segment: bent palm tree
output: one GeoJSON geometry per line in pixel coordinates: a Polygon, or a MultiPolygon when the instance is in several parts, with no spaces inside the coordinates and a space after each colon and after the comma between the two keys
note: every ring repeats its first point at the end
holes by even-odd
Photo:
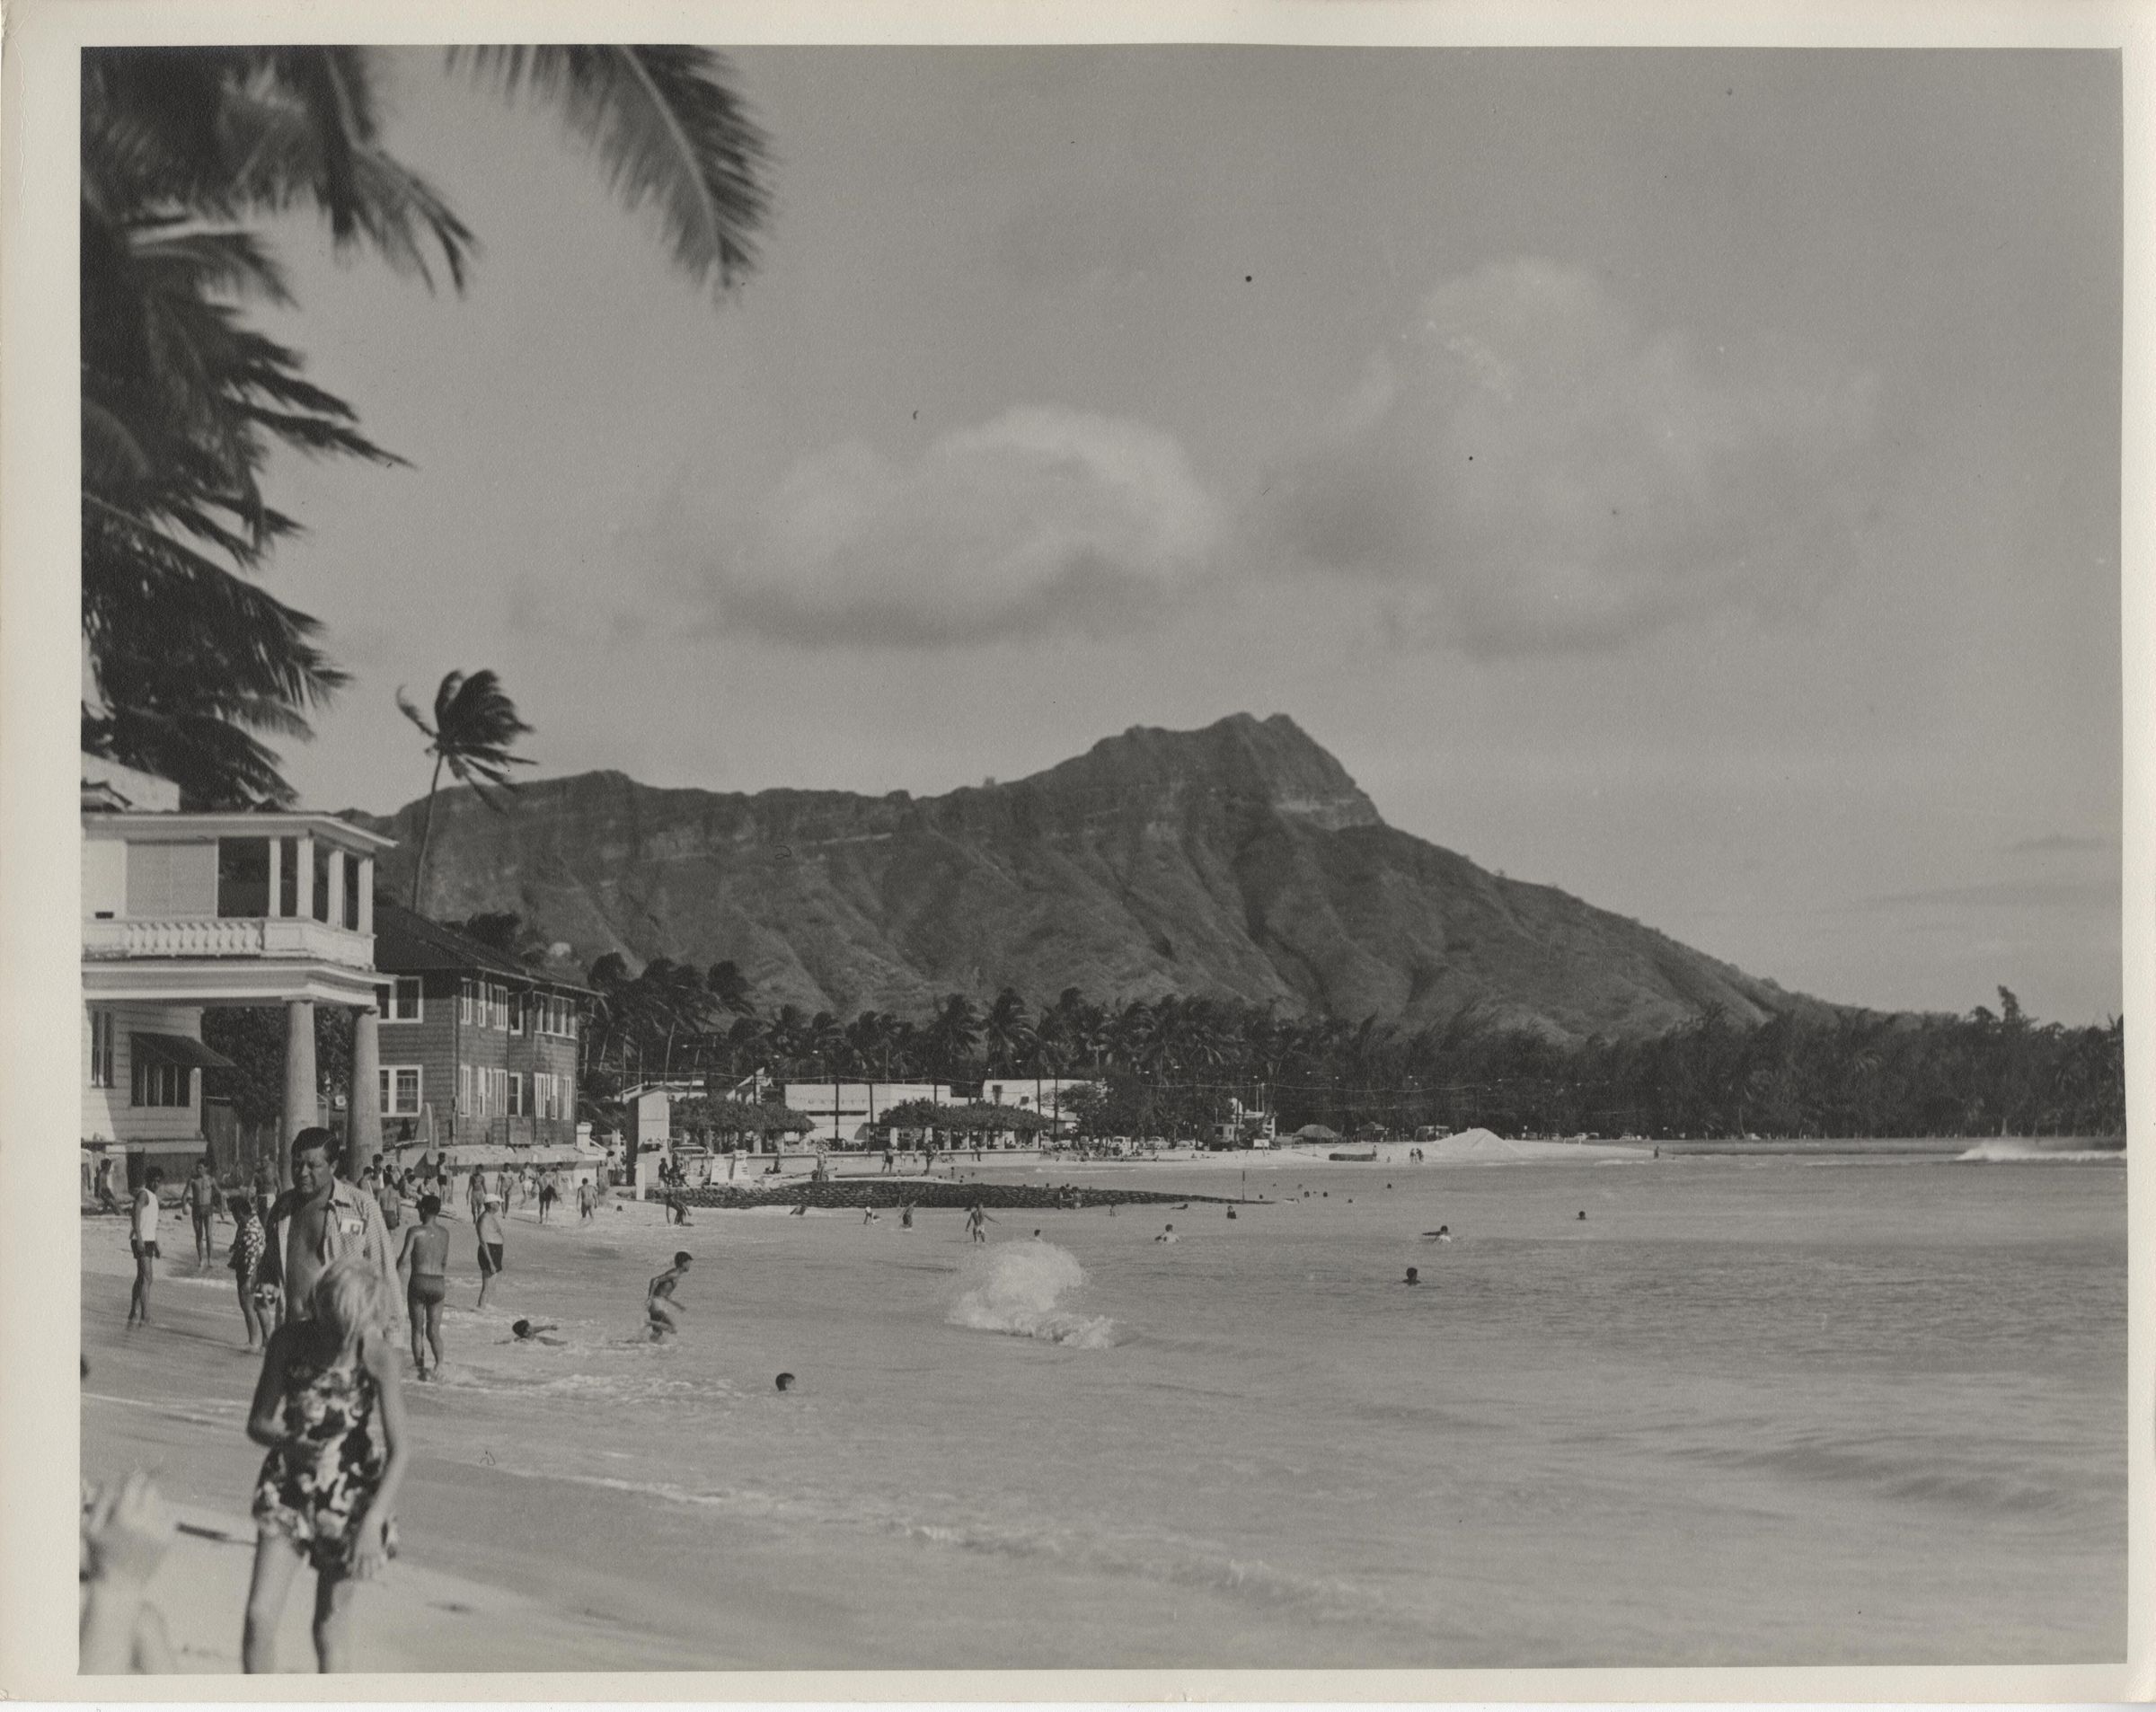
{"type": "MultiPolygon", "coordinates": [[[[94,688],[81,710],[84,749],[176,779],[190,807],[289,802],[293,793],[259,734],[306,738],[309,715],[347,681],[314,642],[318,623],[247,582],[296,525],[266,505],[258,481],[273,446],[401,463],[360,436],[351,407],[301,378],[303,358],[243,325],[238,308],[249,301],[289,304],[283,278],[246,224],[307,205],[320,211],[340,252],[363,249],[433,287],[437,268],[461,291],[476,241],[434,189],[390,154],[378,135],[383,50],[359,47],[89,49],[82,57],[83,573],[85,660],[94,688]]],[[[702,49],[621,45],[452,49],[448,61],[514,97],[526,87],[560,110],[570,129],[600,155],[616,195],[633,211],[654,206],[676,263],[699,283],[724,290],[753,265],[752,234],[764,217],[764,140],[729,87],[725,61],[702,49]]]]}
{"type": "Polygon", "coordinates": [[[437,791],[445,765],[457,781],[471,786],[481,799],[499,811],[500,807],[489,793],[489,787],[514,790],[508,768],[534,764],[528,758],[508,753],[508,745],[533,729],[522,720],[491,668],[469,675],[455,670],[446,675],[437,691],[432,725],[399,689],[395,699],[400,709],[430,740],[426,751],[435,757],[413,879],[411,909],[419,913],[437,791]]]}

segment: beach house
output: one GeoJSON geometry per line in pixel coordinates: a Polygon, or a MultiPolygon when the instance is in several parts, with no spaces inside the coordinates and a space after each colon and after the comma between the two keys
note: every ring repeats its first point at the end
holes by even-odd
{"type": "Polygon", "coordinates": [[[381,1051],[377,1069],[383,1128],[389,1145],[448,1151],[459,1165],[508,1162],[562,1165],[583,1162],[577,1143],[579,1040],[588,989],[529,965],[464,933],[384,900],[376,913],[374,951],[381,1051]]]}
{"type": "MultiPolygon", "coordinates": [[[[376,855],[394,842],[324,814],[263,812],[183,813],[170,782],[84,757],[82,790],[82,1143],[90,1159],[124,1154],[130,1183],[155,1159],[172,1173],[205,1150],[201,1072],[229,1063],[201,1042],[201,1015],[213,1006],[278,1007],[284,1011],[287,1042],[282,1134],[321,1121],[315,1063],[315,1007],[329,1004],[349,1013],[355,1067],[375,1063],[374,872],[376,855]]],[[[373,1100],[363,1093],[350,1101],[349,1132],[363,1149],[380,1128],[373,1100]]]]}

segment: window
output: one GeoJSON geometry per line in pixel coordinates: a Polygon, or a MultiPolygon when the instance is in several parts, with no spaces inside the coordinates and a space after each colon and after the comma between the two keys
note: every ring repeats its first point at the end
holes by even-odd
{"type": "Polygon", "coordinates": [[[511,995],[508,1015],[508,1031],[513,1037],[525,1034],[527,1002],[524,994],[511,995]]]}
{"type": "Polygon", "coordinates": [[[190,1067],[137,1059],[132,1067],[131,1106],[165,1108],[190,1107],[192,1072],[190,1067]]]}
{"type": "Polygon", "coordinates": [[[421,1072],[419,1066],[384,1066],[380,1069],[380,1106],[384,1116],[416,1116],[420,1113],[421,1072]]]}
{"type": "Polygon", "coordinates": [[[457,1109],[461,1113],[471,1113],[473,1109],[473,1068],[468,1064],[458,1064],[458,1074],[457,1109]]]}
{"type": "Polygon", "coordinates": [[[522,1074],[512,1072],[508,1074],[506,1110],[508,1116],[518,1116],[526,1115],[524,1094],[525,1080],[522,1074]]]}
{"type": "Polygon", "coordinates": [[[111,1088],[114,1077],[114,1029],[112,1014],[108,1010],[93,1007],[90,1012],[91,1029],[90,1086],[99,1088],[111,1088]]]}
{"type": "Polygon", "coordinates": [[[390,982],[377,984],[377,1011],[382,1020],[394,1022],[416,1022],[423,1019],[423,1008],[421,981],[419,976],[396,976],[390,982]]]}
{"type": "Polygon", "coordinates": [[[539,1032],[566,1037],[575,1037],[577,1015],[573,1002],[565,997],[555,995],[536,995],[533,1001],[535,1026],[539,1032]]]}
{"type": "Polygon", "coordinates": [[[545,1072],[533,1072],[532,1114],[543,1119],[561,1119],[568,1116],[570,1079],[565,1075],[545,1072]]]}
{"type": "Polygon", "coordinates": [[[465,1024],[472,1024],[473,1017],[474,984],[467,980],[460,983],[459,991],[459,1022],[465,1024]]]}
{"type": "Polygon", "coordinates": [[[269,915],[269,840],[257,837],[221,838],[217,841],[217,914],[221,917],[261,917],[269,915]]]}

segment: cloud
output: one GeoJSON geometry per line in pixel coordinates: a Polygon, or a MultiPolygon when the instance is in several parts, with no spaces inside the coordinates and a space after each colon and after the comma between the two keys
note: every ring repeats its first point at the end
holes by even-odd
{"type": "Polygon", "coordinates": [[[1221,532],[1218,512],[1174,437],[1139,422],[1034,406],[939,437],[910,463],[898,463],[860,442],[847,442],[797,462],[755,512],[739,550],[701,573],[724,624],[796,645],[932,649],[1042,634],[1121,635],[1143,627],[1187,597],[1208,573],[1221,532]]]}
{"type": "Polygon", "coordinates": [[[1251,523],[1277,563],[1294,572],[1371,587],[1397,636],[1489,656],[1605,649],[1711,611],[1739,607],[1770,614],[1804,606],[1846,568],[1875,490],[1872,381],[1843,367],[1774,350],[1701,349],[1681,332],[1646,331],[1589,271],[1524,259],[1492,265],[1441,285],[1422,302],[1418,318],[1371,360],[1360,384],[1325,421],[1271,468],[1251,523]]]}

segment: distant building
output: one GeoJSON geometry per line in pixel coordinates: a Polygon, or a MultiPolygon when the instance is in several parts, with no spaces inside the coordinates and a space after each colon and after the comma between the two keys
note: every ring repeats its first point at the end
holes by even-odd
{"type": "Polygon", "coordinates": [[[429,1149],[448,1149],[458,1163],[490,1162],[504,1151],[543,1150],[546,1163],[564,1160],[576,1151],[579,1037],[588,988],[533,968],[463,933],[385,900],[377,911],[374,949],[380,1047],[378,1086],[384,1131],[393,1144],[405,1139],[429,1149]]]}
{"type": "Polygon", "coordinates": [[[895,1106],[919,1099],[949,1106],[979,1102],[1007,1106],[1047,1116],[1058,1129],[1068,1124],[1062,1104],[1072,1090],[1091,1085],[1090,1079],[1007,1076],[975,1080],[908,1082],[839,1081],[787,1081],[777,1090],[786,1105],[816,1121],[816,1128],[794,1146],[882,1147],[887,1136],[879,1120],[895,1106]]]}
{"type": "MultiPolygon", "coordinates": [[[[201,1042],[201,1017],[208,1007],[282,1007],[287,1044],[281,1136],[321,1121],[314,1052],[316,1004],[340,1006],[352,1014],[354,1063],[371,1062],[374,1050],[374,860],[393,842],[327,815],[296,813],[181,813],[171,783],[84,756],[82,786],[83,1144],[88,1155],[125,1154],[131,1182],[155,1157],[172,1173],[206,1150],[200,1072],[230,1063],[201,1042]]],[[[360,1148],[378,1133],[372,1100],[356,1099],[347,1119],[360,1148]]]]}

